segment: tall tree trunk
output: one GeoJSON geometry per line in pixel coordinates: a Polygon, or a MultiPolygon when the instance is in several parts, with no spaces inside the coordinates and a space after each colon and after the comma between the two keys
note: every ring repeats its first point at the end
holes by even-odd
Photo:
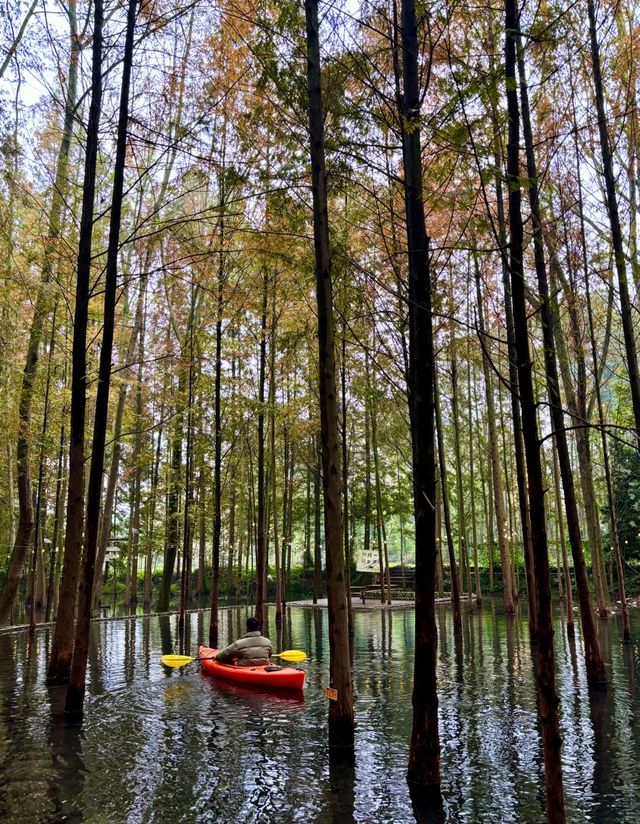
{"type": "MultiPolygon", "coordinates": [[[[162,439],[162,424],[166,385],[163,389],[163,394],[159,417],[159,422],[155,455],[151,470],[151,479],[149,491],[149,503],[148,522],[146,538],[144,589],[143,603],[146,608],[152,604],[152,576],[154,531],[157,496],[157,489],[159,480],[162,439]]],[[[150,444],[153,448],[153,437],[150,444]]]]}
{"type": "MultiPolygon", "coordinates": [[[[112,198],[105,278],[103,317],[103,333],[100,355],[97,394],[87,500],[82,568],[78,584],[78,609],[72,660],[64,712],[73,715],[81,715],[85,690],[97,542],[110,384],[117,283],[119,242],[123,195],[128,119],[129,97],[137,0],[129,0],[124,51],[112,198]]],[[[96,17],[102,0],[96,0],[96,17]]]]}
{"type": "Polygon", "coordinates": [[[68,681],[70,674],[76,613],[77,584],[81,558],[84,505],[85,418],[86,414],[86,355],[93,224],[99,125],[102,99],[102,41],[103,9],[102,0],[96,0],[94,7],[94,30],[93,34],[91,98],[87,128],[82,206],[77,264],[73,334],[69,450],[69,460],[64,557],[57,615],[47,672],[48,681],[62,683],[68,681]]]}
{"type": "Polygon", "coordinates": [[[440,475],[441,498],[449,560],[451,584],[451,598],[453,613],[454,628],[456,635],[461,635],[462,629],[459,584],[455,553],[450,511],[448,481],[444,448],[444,436],[441,411],[438,375],[434,368],[433,379],[433,388],[438,460],[440,475]]]}
{"type": "Polygon", "coordinates": [[[276,430],[276,358],[277,332],[276,293],[277,278],[274,271],[272,282],[272,305],[271,318],[269,366],[270,375],[269,394],[270,432],[271,499],[273,519],[273,531],[275,570],[275,594],[276,606],[275,619],[278,624],[282,623],[283,599],[283,578],[286,565],[286,496],[288,464],[288,448],[285,449],[285,491],[283,495],[283,550],[281,555],[277,498],[277,471],[275,430],[276,430]]]}
{"type": "Polygon", "coordinates": [[[55,348],[57,305],[57,300],[53,312],[49,350],[47,361],[47,373],[45,385],[44,408],[41,432],[38,477],[36,491],[35,524],[29,590],[29,605],[30,609],[29,628],[30,636],[35,632],[36,620],[36,608],[42,608],[44,601],[44,595],[41,600],[38,596],[36,581],[36,573],[41,557],[41,548],[44,544],[44,529],[46,522],[46,504],[44,490],[45,445],[47,435],[49,412],[49,403],[51,383],[52,360],[55,348]]]}
{"type": "Polygon", "coordinates": [[[472,590],[467,537],[466,516],[464,501],[464,492],[462,474],[462,457],[460,443],[460,430],[458,408],[458,389],[456,356],[452,345],[450,362],[451,370],[452,392],[452,413],[454,433],[454,446],[456,461],[456,479],[457,499],[458,527],[459,555],[465,570],[468,600],[472,599],[472,590]]]}
{"type": "Polygon", "coordinates": [[[54,520],[51,539],[46,601],[45,622],[49,622],[53,609],[54,596],[56,588],[56,572],[58,565],[58,539],[62,517],[63,498],[62,494],[65,439],[65,428],[63,423],[60,430],[60,434],[56,478],[56,486],[54,500],[54,520]]]}
{"type": "Polygon", "coordinates": [[[536,167],[524,64],[521,57],[520,66],[520,92],[528,178],[528,188],[533,230],[535,268],[540,298],[540,316],[543,335],[545,368],[553,431],[556,444],[564,495],[570,544],[574,561],[581,613],[587,673],[591,681],[604,682],[606,678],[597,632],[591,608],[583,554],[576,498],[561,400],[553,331],[553,321],[549,304],[549,291],[545,261],[536,167]]]}
{"type": "Polygon", "coordinates": [[[349,651],[349,626],[345,579],[340,480],[340,455],[336,383],[335,342],[327,197],[327,181],[325,161],[324,130],[317,0],[305,0],[310,151],[312,182],[315,266],[318,324],[319,381],[327,579],[330,662],[330,686],[337,691],[336,699],[329,702],[329,748],[354,749],[354,734],[353,695],[349,651]]]}
{"type": "Polygon", "coordinates": [[[595,390],[598,414],[598,422],[600,430],[610,520],[611,548],[615,560],[619,590],[619,597],[623,620],[623,635],[625,643],[631,643],[632,639],[628,607],[625,588],[625,579],[618,530],[615,500],[606,431],[604,424],[604,414],[600,387],[599,372],[599,362],[590,293],[588,273],[585,265],[585,289],[591,350],[595,379],[595,390]]]}
{"type": "Polygon", "coordinates": [[[50,283],[57,263],[58,245],[61,230],[63,210],[69,185],[68,176],[69,161],[76,104],[78,63],[80,47],[77,35],[76,12],[76,0],[70,0],[67,7],[70,38],[70,47],[63,127],[56,165],[55,181],[49,216],[41,283],[39,288],[33,315],[21,388],[19,411],[19,427],[16,454],[16,458],[19,516],[14,545],[0,596],[0,622],[7,619],[13,606],[26,555],[31,544],[35,522],[32,496],[30,467],[31,455],[31,408],[40,352],[40,347],[44,323],[50,308],[50,283]]]}
{"type": "MultiPolygon", "coordinates": [[[[136,428],[132,458],[132,463],[134,471],[132,504],[132,528],[130,576],[130,585],[127,600],[129,604],[135,605],[138,601],[137,589],[138,569],[138,557],[140,549],[141,499],[142,474],[143,470],[142,463],[143,429],[143,368],[145,356],[144,339],[144,329],[140,329],[138,352],[138,367],[136,383],[136,428]]],[[[102,577],[100,574],[103,567],[99,563],[99,557],[96,566],[98,573],[96,577],[102,577]]],[[[141,289],[145,290],[146,282],[141,283],[141,289]]]]}
{"type": "Polygon", "coordinates": [[[371,427],[375,485],[376,507],[376,523],[381,589],[381,603],[391,604],[390,575],[388,557],[388,548],[382,501],[382,494],[377,425],[377,413],[376,402],[374,401],[371,412],[371,427]]]}
{"type": "Polygon", "coordinates": [[[409,410],[412,445],[416,567],[415,646],[412,701],[413,717],[407,776],[408,784],[417,789],[440,785],[440,745],[438,729],[438,703],[436,673],[437,630],[435,620],[435,583],[436,545],[435,522],[436,480],[434,385],[435,358],[434,354],[431,306],[431,279],[428,238],[425,225],[420,128],[420,99],[417,26],[415,0],[402,0],[400,33],[403,70],[403,96],[398,115],[405,125],[402,142],[403,152],[409,279],[409,410]]]}
{"type": "Polygon", "coordinates": [[[555,494],[559,538],[561,545],[562,556],[566,597],[566,622],[567,636],[574,639],[575,633],[575,626],[573,610],[573,600],[571,583],[562,515],[562,505],[560,491],[560,479],[557,452],[554,444],[553,457],[554,490],[555,494]]]}
{"type": "Polygon", "coordinates": [[[371,480],[371,417],[370,408],[371,402],[370,379],[370,366],[369,349],[367,345],[365,349],[365,362],[366,392],[364,406],[364,419],[365,441],[364,445],[365,475],[364,504],[364,526],[363,547],[366,563],[369,563],[371,544],[372,500],[371,489],[372,485],[371,480]]]}
{"type": "MultiPolygon", "coordinates": [[[[200,464],[198,474],[198,571],[195,595],[199,602],[203,598],[205,591],[206,538],[206,489],[204,463],[204,457],[201,451],[200,458],[200,464]]],[[[202,441],[202,433],[201,431],[199,440],[202,441]]]]}
{"type": "Polygon", "coordinates": [[[627,277],[625,253],[615,183],[613,156],[606,121],[599,43],[597,37],[597,26],[594,0],[587,0],[593,77],[599,134],[606,193],[606,200],[611,230],[611,236],[618,279],[619,295],[627,364],[635,426],[636,446],[640,451],[640,376],[638,368],[637,350],[632,316],[633,308],[630,298],[627,277]]]}
{"type": "MultiPolygon", "coordinates": [[[[212,571],[210,599],[210,616],[209,639],[210,645],[215,649],[218,645],[219,622],[218,613],[220,551],[222,518],[221,499],[222,485],[221,481],[222,461],[222,426],[221,407],[222,385],[222,330],[224,303],[224,290],[226,281],[225,258],[225,200],[224,171],[221,176],[218,272],[215,343],[214,427],[213,518],[212,571]]],[[[223,144],[226,148],[226,132],[223,144]]],[[[224,169],[224,149],[223,151],[223,171],[224,169]]]]}
{"type": "Polygon", "coordinates": [[[478,537],[476,507],[474,457],[475,459],[474,444],[474,435],[472,403],[472,392],[470,338],[467,338],[467,399],[469,450],[470,480],[469,478],[471,509],[473,551],[476,591],[476,602],[479,607],[482,603],[482,597],[478,551],[478,537]]]}
{"type": "Polygon", "coordinates": [[[530,516],[536,585],[538,630],[537,659],[537,673],[544,759],[547,817],[549,824],[564,824],[565,818],[560,750],[561,742],[558,713],[558,698],[555,685],[555,670],[550,586],[543,482],[536,411],[537,407],[533,389],[532,363],[529,348],[527,313],[523,264],[523,229],[521,209],[521,190],[519,153],[520,125],[516,70],[516,38],[519,24],[517,0],[505,0],[505,70],[507,105],[509,120],[507,154],[507,172],[510,231],[509,262],[520,397],[524,442],[527,464],[530,516]]]}
{"type": "Polygon", "coordinates": [[[482,294],[480,282],[481,277],[477,258],[474,254],[474,260],[476,279],[476,288],[478,308],[478,327],[482,349],[482,358],[485,388],[486,408],[493,494],[493,501],[500,554],[503,585],[503,598],[505,613],[511,616],[515,611],[513,596],[511,561],[507,537],[507,520],[504,504],[504,492],[502,474],[500,466],[495,404],[489,354],[487,349],[488,343],[484,322],[484,311],[482,294]]]}
{"type": "MultiPolygon", "coordinates": [[[[105,493],[100,522],[97,552],[96,568],[100,570],[104,567],[107,546],[111,532],[115,495],[119,472],[122,449],[121,435],[129,386],[128,377],[120,384],[112,431],[112,437],[113,443],[105,493]]],[[[144,314],[144,304],[146,289],[146,274],[140,282],[133,325],[126,349],[123,354],[125,364],[130,364],[134,359],[139,337],[142,333],[144,314]]],[[[102,588],[102,577],[97,575],[94,586],[94,604],[100,600],[102,588]]],[[[149,255],[145,262],[145,272],[148,267],[149,255]]]]}
{"type": "Polygon", "coordinates": [[[319,431],[313,441],[315,458],[314,467],[314,542],[313,565],[313,602],[315,605],[322,596],[322,577],[321,554],[321,474],[322,470],[321,461],[321,451],[320,434],[319,431]]]}
{"type": "Polygon", "coordinates": [[[181,478],[182,452],[182,415],[181,404],[183,403],[185,378],[184,371],[181,367],[179,375],[176,396],[176,411],[172,424],[169,442],[169,449],[171,456],[171,464],[169,473],[166,520],[166,537],[162,576],[157,600],[156,611],[162,613],[168,611],[171,597],[171,586],[176,563],[180,530],[179,517],[179,505],[181,478]]]}
{"type": "Polygon", "coordinates": [[[347,417],[347,383],[346,350],[347,305],[345,299],[342,312],[341,337],[340,377],[341,387],[341,445],[342,451],[341,458],[344,525],[344,550],[347,581],[347,598],[349,618],[349,637],[354,638],[354,621],[351,586],[353,570],[352,548],[349,536],[350,510],[350,502],[348,484],[349,475],[347,417]]]}
{"type": "MultiPolygon", "coordinates": [[[[501,128],[498,115],[498,84],[496,81],[491,100],[492,121],[494,134],[493,147],[497,220],[497,239],[500,249],[506,327],[509,358],[509,380],[515,451],[516,469],[520,522],[524,554],[527,587],[529,634],[531,639],[535,640],[537,636],[537,602],[533,569],[533,550],[532,546],[530,517],[527,504],[527,491],[526,470],[518,389],[517,355],[515,349],[515,335],[507,247],[507,232],[504,206],[503,183],[503,162],[501,150],[501,128]]],[[[490,63],[492,74],[496,76],[495,62],[493,55],[497,52],[492,24],[489,41],[490,63]]]]}
{"type": "Polygon", "coordinates": [[[187,397],[186,439],[185,458],[185,479],[183,525],[183,538],[180,598],[178,626],[181,634],[184,630],[186,606],[190,596],[190,577],[192,550],[193,524],[192,512],[193,506],[193,485],[192,481],[193,467],[193,422],[194,388],[195,379],[194,372],[194,335],[195,317],[198,288],[192,280],[191,285],[190,307],[188,324],[189,354],[187,397]]]}
{"type": "Polygon", "coordinates": [[[256,598],[255,615],[262,627],[264,615],[264,609],[266,574],[266,505],[265,480],[265,395],[266,371],[267,317],[269,276],[266,266],[263,271],[261,322],[259,377],[258,445],[258,465],[257,470],[258,478],[256,566],[256,598]]]}

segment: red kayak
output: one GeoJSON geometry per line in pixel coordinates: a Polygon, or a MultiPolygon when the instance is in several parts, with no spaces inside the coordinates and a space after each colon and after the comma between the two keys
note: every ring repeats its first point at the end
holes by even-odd
{"type": "Polygon", "coordinates": [[[210,674],[229,680],[248,685],[273,688],[303,689],[305,675],[303,670],[285,667],[275,669],[273,665],[250,667],[225,664],[211,659],[217,654],[218,650],[200,645],[198,653],[203,669],[210,674]]]}

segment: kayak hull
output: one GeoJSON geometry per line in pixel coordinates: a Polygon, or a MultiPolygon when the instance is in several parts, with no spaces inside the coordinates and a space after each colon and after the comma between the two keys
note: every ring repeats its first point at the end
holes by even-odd
{"type": "MultiPolygon", "coordinates": [[[[204,670],[209,674],[238,683],[260,687],[294,689],[303,689],[305,674],[303,670],[287,667],[270,672],[266,666],[248,667],[229,665],[213,660],[202,660],[201,664],[204,670]]],[[[200,659],[211,659],[217,654],[218,650],[200,645],[198,654],[200,659]]]]}

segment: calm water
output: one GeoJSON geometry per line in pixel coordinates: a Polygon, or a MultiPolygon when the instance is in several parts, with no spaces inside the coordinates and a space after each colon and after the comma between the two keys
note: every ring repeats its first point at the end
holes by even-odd
{"type": "MultiPolygon", "coordinates": [[[[66,728],[62,719],[63,689],[46,687],[43,680],[49,631],[40,629],[30,650],[24,633],[0,634],[0,820],[12,822],[368,822],[411,822],[417,820],[404,784],[411,720],[412,651],[414,620],[412,610],[357,612],[354,667],[357,724],[355,766],[330,764],[325,744],[328,652],[326,611],[290,607],[282,632],[278,634],[270,611],[268,632],[277,647],[306,649],[308,680],[302,697],[253,692],[210,678],[193,665],[182,671],[162,668],[160,654],[178,649],[175,617],[152,617],[96,623],[84,727],[66,728]]],[[[525,616],[509,624],[495,607],[466,615],[462,655],[456,655],[448,610],[438,612],[440,638],[439,677],[443,786],[446,822],[543,822],[544,802],[532,667],[525,616]]],[[[604,694],[589,695],[580,647],[567,644],[559,621],[556,634],[566,805],[570,822],[640,822],[640,648],[622,646],[620,622],[614,618],[600,628],[611,688],[604,694]]],[[[190,615],[185,645],[192,652],[208,631],[208,613],[190,615]]],[[[222,639],[240,634],[247,610],[243,608],[223,611],[222,639]]],[[[640,639],[640,614],[632,615],[634,638],[640,639]]]]}

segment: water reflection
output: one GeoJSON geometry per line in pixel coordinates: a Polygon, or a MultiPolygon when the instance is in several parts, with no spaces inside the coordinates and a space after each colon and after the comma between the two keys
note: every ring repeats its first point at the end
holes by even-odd
{"type": "MultiPolygon", "coordinates": [[[[93,624],[85,722],[80,730],[63,724],[64,688],[45,686],[44,676],[51,631],[41,628],[30,644],[26,632],[0,633],[0,821],[214,822],[303,821],[324,822],[513,822],[535,824],[544,819],[544,795],[532,658],[525,615],[508,620],[488,601],[482,610],[463,612],[462,636],[456,640],[449,610],[438,606],[440,726],[442,749],[442,798],[410,795],[405,780],[411,722],[414,617],[411,610],[356,612],[353,660],[357,726],[355,758],[348,762],[330,760],[326,747],[328,658],[326,610],[288,607],[279,627],[270,608],[264,625],[278,649],[304,649],[309,655],[305,693],[272,695],[208,677],[195,664],[178,671],[162,667],[159,656],[182,648],[191,655],[208,636],[209,612],[188,613],[181,639],[176,615],[131,617],[93,624]]],[[[623,644],[618,620],[600,624],[601,643],[610,680],[607,691],[589,692],[580,637],[569,641],[558,617],[555,636],[568,821],[608,823],[640,821],[638,647],[623,644]]],[[[249,606],[221,611],[220,638],[225,644],[243,633],[249,606]]],[[[633,613],[634,638],[640,634],[640,619],[633,613]]]]}

